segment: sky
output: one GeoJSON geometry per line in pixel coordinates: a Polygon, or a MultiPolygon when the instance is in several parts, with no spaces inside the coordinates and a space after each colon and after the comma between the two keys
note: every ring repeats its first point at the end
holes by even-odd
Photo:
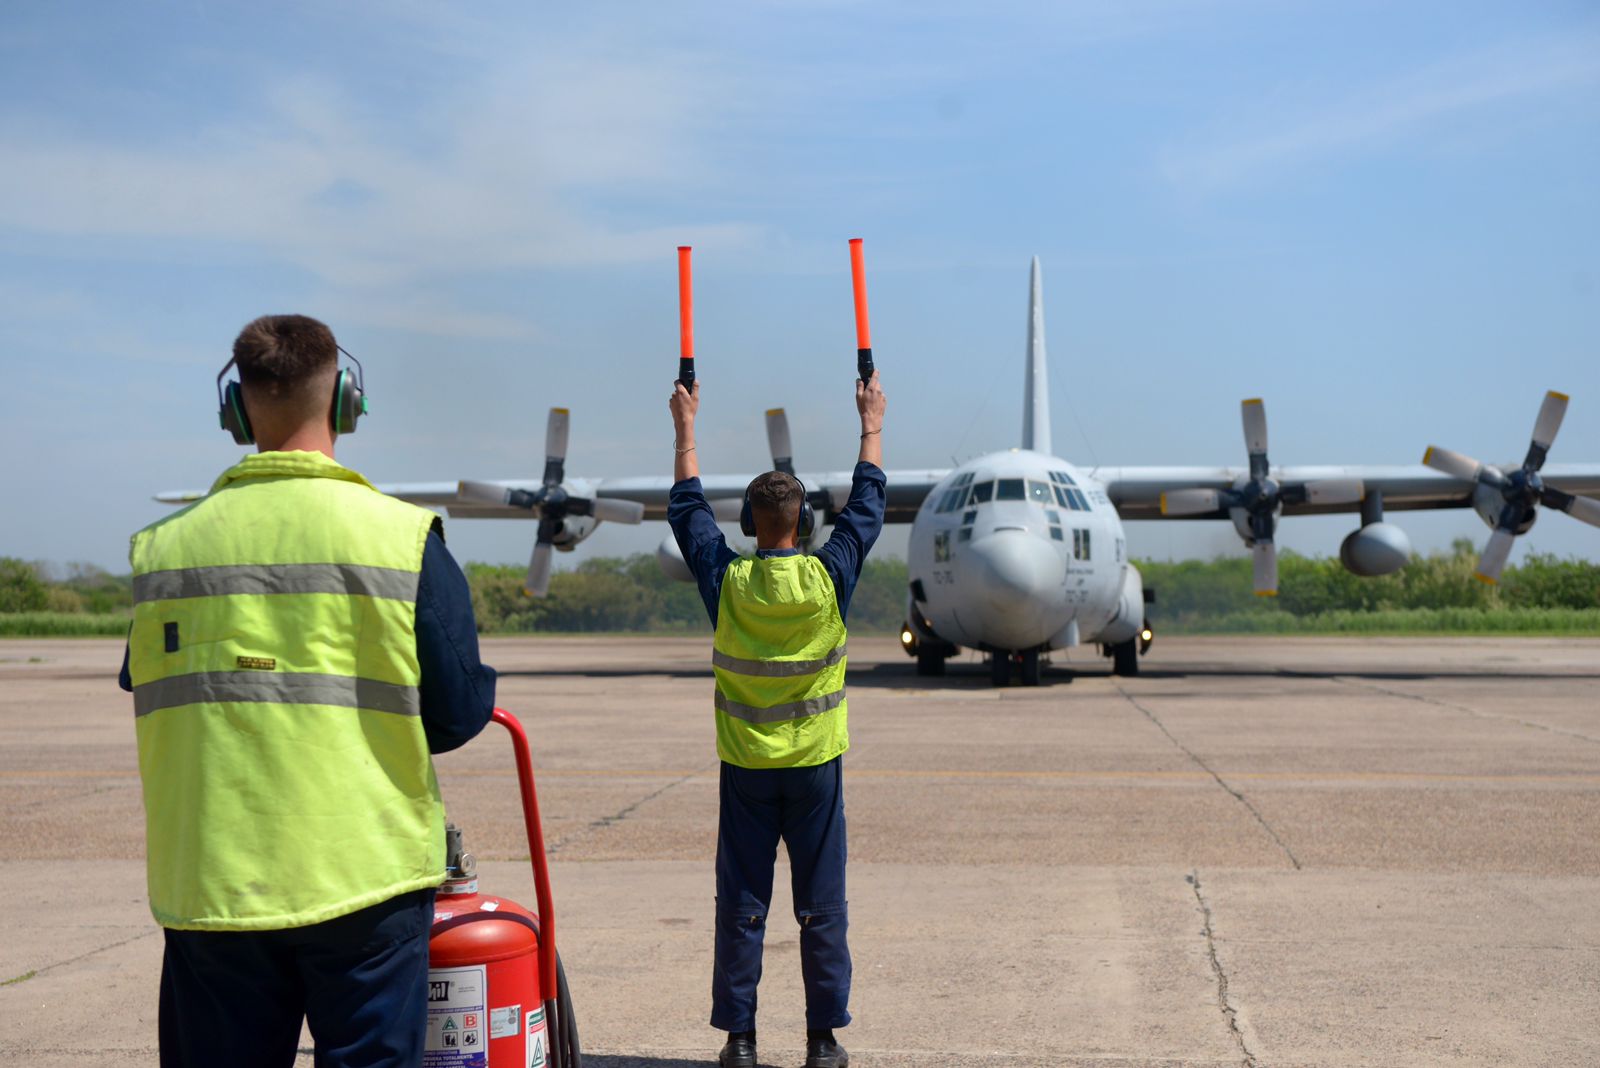
{"type": "MultiPolygon", "coordinates": [[[[205,486],[242,453],[216,425],[215,378],[241,325],[264,312],[321,317],[365,366],[372,412],[338,455],[376,482],[538,476],[548,407],[572,409],[569,475],[670,475],[672,432],[665,402],[676,367],[676,245],[694,245],[701,462],[708,474],[764,468],[763,410],[787,406],[801,470],[848,469],[857,448],[847,238],[865,238],[875,354],[889,398],[886,467],[931,468],[1020,443],[1028,262],[1042,258],[1055,450],[1076,464],[1244,464],[1239,400],[1265,397],[1274,463],[1414,464],[1431,443],[1500,463],[1520,459],[1546,389],[1573,396],[1551,462],[1600,462],[1600,14],[1593,2],[1290,3],[1265,0],[673,4],[78,2],[10,0],[0,23],[0,555],[126,570],[127,535],[165,513],[153,492],[205,486]]],[[[1178,558],[1244,551],[1226,524],[1144,522],[1128,527],[1135,554],[1178,558]]],[[[532,524],[461,520],[447,526],[462,560],[525,561],[532,524]]],[[[1600,531],[1548,512],[1517,548],[1600,559],[1600,531]]],[[[1473,512],[1394,515],[1424,552],[1488,533],[1473,512]]],[[[1353,517],[1285,520],[1279,544],[1304,553],[1334,553],[1353,517]]],[[[666,526],[605,527],[563,561],[653,549],[666,526]]],[[[903,553],[904,527],[882,546],[903,553]]]]}

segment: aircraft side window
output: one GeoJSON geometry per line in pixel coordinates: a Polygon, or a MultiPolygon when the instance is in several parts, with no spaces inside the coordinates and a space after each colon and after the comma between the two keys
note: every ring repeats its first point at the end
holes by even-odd
{"type": "Polygon", "coordinates": [[[1052,501],[1051,486],[1047,483],[1030,480],[1027,484],[1028,493],[1031,500],[1047,505],[1052,501]]]}
{"type": "Polygon", "coordinates": [[[947,529],[936,533],[934,539],[934,559],[936,563],[948,562],[950,558],[950,533],[947,529]]]}
{"type": "Polygon", "coordinates": [[[946,491],[939,504],[938,511],[944,513],[954,511],[963,502],[965,495],[965,489],[957,488],[946,491]]]}
{"type": "Polygon", "coordinates": [[[1025,484],[1023,479],[998,479],[997,484],[996,500],[1005,500],[1020,501],[1026,499],[1025,490],[1025,484]]]}
{"type": "Polygon", "coordinates": [[[976,510],[969,510],[964,513],[961,520],[962,526],[971,526],[975,521],[977,514],[976,510]]]}
{"type": "Polygon", "coordinates": [[[1047,522],[1053,525],[1059,525],[1061,521],[1059,512],[1052,509],[1047,509],[1046,518],[1047,516],[1047,522]]]}
{"type": "Polygon", "coordinates": [[[1075,486],[1075,482],[1067,472],[1052,472],[1052,478],[1061,483],[1068,486],[1075,486]]]}
{"type": "Polygon", "coordinates": [[[1077,510],[1087,511],[1092,510],[1087,498],[1081,490],[1074,489],[1069,491],[1073,497],[1077,510]]]}
{"type": "Polygon", "coordinates": [[[971,485],[975,476],[975,472],[968,471],[958,477],[956,485],[963,488],[971,485]]]}
{"type": "Polygon", "coordinates": [[[970,504],[975,505],[987,502],[991,499],[994,489],[994,482],[985,481],[972,486],[970,504]]]}
{"type": "Polygon", "coordinates": [[[1062,528],[1058,526],[1050,526],[1050,535],[1053,540],[1058,541],[1063,541],[1064,539],[1062,528]]]}
{"type": "Polygon", "coordinates": [[[1086,529],[1075,529],[1073,531],[1073,553],[1074,559],[1087,560],[1091,559],[1090,544],[1090,531],[1086,529]]]}
{"type": "Polygon", "coordinates": [[[964,526],[958,529],[957,534],[957,538],[958,542],[967,542],[971,540],[972,534],[972,528],[964,526]]]}
{"type": "Polygon", "coordinates": [[[1060,507],[1068,509],[1075,509],[1069,494],[1070,491],[1059,485],[1055,485],[1054,490],[1055,494],[1060,507]]]}

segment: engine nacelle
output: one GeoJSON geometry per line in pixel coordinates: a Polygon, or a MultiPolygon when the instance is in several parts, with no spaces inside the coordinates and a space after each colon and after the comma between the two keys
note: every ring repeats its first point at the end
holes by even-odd
{"type": "Polygon", "coordinates": [[[1125,569],[1122,588],[1115,612],[1111,619],[1093,639],[1103,644],[1114,645],[1140,636],[1144,626],[1145,601],[1141,575],[1137,568],[1130,564],[1125,569]]]}
{"type": "Polygon", "coordinates": [[[682,556],[675,537],[669,534],[658,546],[655,554],[658,565],[666,576],[674,581],[693,583],[696,579],[682,556]]]}
{"type": "Polygon", "coordinates": [[[1340,547],[1340,560],[1347,569],[1358,576],[1373,577],[1390,574],[1400,570],[1409,560],[1411,553],[1411,543],[1403,530],[1395,525],[1380,521],[1365,525],[1345,538],[1340,547]]]}

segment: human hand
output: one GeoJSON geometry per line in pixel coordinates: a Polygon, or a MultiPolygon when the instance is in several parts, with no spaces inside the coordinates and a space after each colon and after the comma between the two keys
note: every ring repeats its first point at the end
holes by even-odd
{"type": "Polygon", "coordinates": [[[680,440],[692,436],[693,429],[699,403],[700,385],[697,379],[693,384],[692,391],[686,390],[681,383],[675,382],[672,396],[669,401],[669,405],[675,429],[680,440]]]}
{"type": "Polygon", "coordinates": [[[857,379],[855,385],[855,400],[864,433],[872,433],[882,430],[886,407],[886,397],[881,388],[879,374],[875,369],[867,382],[857,379]]]}

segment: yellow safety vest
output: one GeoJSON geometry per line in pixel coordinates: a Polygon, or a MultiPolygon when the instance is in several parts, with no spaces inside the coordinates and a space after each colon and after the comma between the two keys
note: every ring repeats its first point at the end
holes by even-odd
{"type": "Polygon", "coordinates": [[[147,821],[147,874],[152,914],[165,927],[206,930],[274,930],[318,923],[443,881],[445,817],[420,715],[415,605],[425,539],[438,520],[431,512],[383,495],[359,475],[317,452],[267,452],[250,456],[218,478],[207,497],[132,536],[134,618],[129,641],[139,759],[147,821]]]}
{"type": "Polygon", "coordinates": [[[833,582],[822,563],[812,556],[795,555],[739,559],[729,564],[722,581],[713,655],[718,754],[723,761],[748,769],[822,765],[846,751],[849,745],[845,693],[846,629],[839,611],[833,582]]]}

